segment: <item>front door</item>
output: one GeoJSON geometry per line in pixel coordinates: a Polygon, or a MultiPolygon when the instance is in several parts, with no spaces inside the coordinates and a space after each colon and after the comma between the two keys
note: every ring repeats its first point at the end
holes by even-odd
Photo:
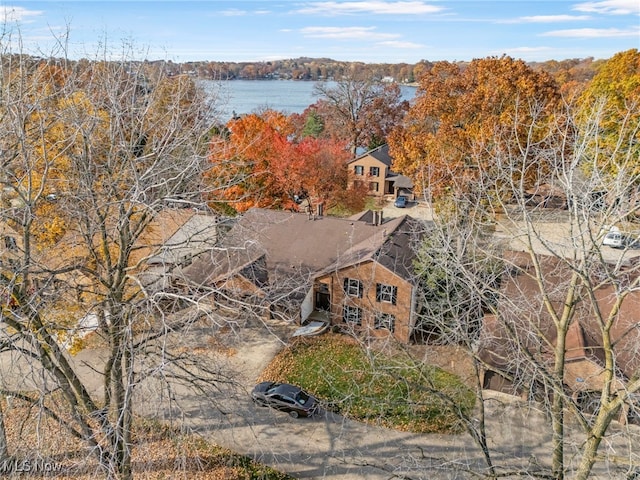
{"type": "Polygon", "coordinates": [[[317,287],[315,298],[315,309],[317,310],[330,311],[330,303],[331,305],[329,286],[323,283],[319,283],[317,287]]]}

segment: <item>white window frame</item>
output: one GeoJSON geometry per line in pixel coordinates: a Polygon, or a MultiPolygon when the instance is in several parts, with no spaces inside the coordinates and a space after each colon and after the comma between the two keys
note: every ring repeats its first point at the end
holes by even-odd
{"type": "Polygon", "coordinates": [[[384,329],[388,330],[392,333],[394,332],[395,328],[396,319],[395,315],[387,313],[381,312],[376,312],[374,322],[374,329],[379,330],[384,329]]]}
{"type": "Polygon", "coordinates": [[[387,303],[395,305],[397,302],[397,288],[396,286],[378,283],[376,285],[376,301],[382,303],[387,303]]]}
{"type": "Polygon", "coordinates": [[[362,298],[363,288],[362,281],[358,279],[350,278],[344,278],[344,290],[346,295],[350,297],[362,298]]]}
{"type": "Polygon", "coordinates": [[[362,312],[361,308],[354,306],[348,305],[344,305],[343,310],[343,322],[348,324],[352,324],[361,325],[362,319],[362,312]]]}

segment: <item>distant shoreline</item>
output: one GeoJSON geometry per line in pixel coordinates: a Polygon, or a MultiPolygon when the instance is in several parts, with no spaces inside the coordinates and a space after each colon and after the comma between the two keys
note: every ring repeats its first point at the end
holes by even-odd
{"type": "MultiPolygon", "coordinates": [[[[213,79],[197,76],[193,76],[198,80],[216,82],[233,82],[237,81],[264,82],[276,81],[295,82],[315,83],[324,82],[338,82],[336,79],[320,79],[316,80],[308,79],[280,78],[239,78],[217,79],[213,79]]],[[[385,83],[396,84],[407,87],[419,87],[419,82],[404,82],[392,81],[390,82],[382,82],[385,83]]]]}

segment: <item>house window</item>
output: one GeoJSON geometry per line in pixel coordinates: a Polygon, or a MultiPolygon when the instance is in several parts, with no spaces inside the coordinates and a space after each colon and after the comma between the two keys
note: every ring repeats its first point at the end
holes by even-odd
{"type": "Polygon", "coordinates": [[[351,297],[355,297],[362,298],[363,288],[362,282],[356,279],[346,278],[344,280],[344,288],[345,294],[351,297]]]}
{"type": "Polygon", "coordinates": [[[394,332],[396,317],[395,319],[395,315],[381,312],[377,312],[375,316],[374,323],[374,329],[386,329],[393,333],[394,332]]]}
{"type": "Polygon", "coordinates": [[[15,238],[11,236],[5,236],[4,238],[5,248],[9,250],[16,250],[17,246],[15,238]]]}
{"type": "Polygon", "coordinates": [[[397,296],[397,287],[378,283],[376,285],[376,302],[390,303],[394,305],[396,304],[397,296]]]}
{"type": "Polygon", "coordinates": [[[6,258],[6,263],[9,269],[12,270],[16,270],[19,268],[20,264],[18,260],[13,258],[8,258],[7,260],[6,258]]]}
{"type": "Polygon", "coordinates": [[[370,176],[379,176],[379,167],[371,167],[370,166],[369,171],[370,176]]]}
{"type": "Polygon", "coordinates": [[[354,173],[357,175],[363,175],[364,173],[364,167],[361,165],[356,165],[354,168],[354,173]]]}
{"type": "Polygon", "coordinates": [[[369,190],[372,191],[376,191],[376,193],[379,189],[379,185],[378,182],[370,182],[369,185],[369,190]]]}
{"type": "Polygon", "coordinates": [[[345,305],[343,309],[343,321],[346,323],[361,325],[361,321],[362,313],[360,308],[352,306],[345,305]]]}

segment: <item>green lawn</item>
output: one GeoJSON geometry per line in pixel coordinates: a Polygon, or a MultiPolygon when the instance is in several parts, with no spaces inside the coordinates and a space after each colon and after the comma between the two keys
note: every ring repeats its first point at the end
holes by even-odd
{"type": "Polygon", "coordinates": [[[390,356],[374,350],[367,350],[351,337],[337,334],[326,335],[298,340],[281,352],[261,375],[261,380],[282,381],[298,385],[315,395],[334,410],[350,418],[408,431],[428,433],[457,433],[463,429],[456,409],[468,415],[475,403],[475,395],[454,375],[438,368],[422,364],[402,353],[390,356]]]}

